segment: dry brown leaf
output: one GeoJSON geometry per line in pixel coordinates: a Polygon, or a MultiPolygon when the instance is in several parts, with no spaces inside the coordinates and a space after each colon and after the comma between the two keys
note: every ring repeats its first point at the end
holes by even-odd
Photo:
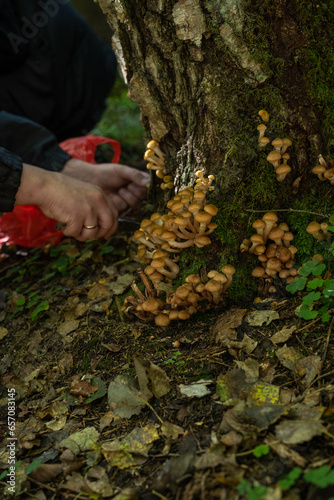
{"type": "Polygon", "coordinates": [[[240,326],[247,311],[247,309],[232,309],[219,317],[216,322],[213,328],[213,332],[216,337],[216,342],[219,343],[225,340],[225,339],[234,340],[236,339],[236,333],[235,329],[240,326]]]}
{"type": "Polygon", "coordinates": [[[112,295],[109,289],[101,284],[97,283],[91,288],[90,289],[87,295],[89,299],[94,300],[98,300],[106,298],[108,298],[112,295]]]}
{"type": "Polygon", "coordinates": [[[277,311],[271,310],[254,310],[256,311],[252,311],[248,312],[244,319],[249,325],[254,326],[259,326],[268,325],[273,321],[279,319],[279,315],[277,311]]]}
{"type": "Polygon", "coordinates": [[[70,320],[64,322],[58,326],[57,330],[60,335],[65,336],[69,333],[75,330],[79,327],[79,320],[70,320]]]}
{"type": "Polygon", "coordinates": [[[284,459],[290,459],[295,465],[300,467],[305,468],[308,462],[308,460],[302,456],[297,452],[291,448],[282,443],[277,442],[277,440],[274,435],[269,435],[264,439],[264,443],[270,446],[271,449],[280,457],[284,459]]]}
{"type": "Polygon", "coordinates": [[[276,438],[286,444],[292,444],[292,445],[310,441],[314,437],[323,433],[325,429],[319,420],[286,420],[288,419],[282,421],[276,426],[275,431],[276,438]]]}
{"type": "Polygon", "coordinates": [[[286,342],[297,328],[296,324],[291,326],[292,327],[284,327],[280,330],[271,336],[270,339],[272,343],[277,344],[286,342]]]}
{"type": "Polygon", "coordinates": [[[92,386],[91,382],[85,380],[77,383],[71,386],[69,393],[75,395],[88,396],[94,393],[98,390],[98,387],[92,386]]]}
{"type": "Polygon", "coordinates": [[[51,481],[54,478],[63,472],[65,465],[63,464],[41,464],[37,469],[30,473],[30,476],[37,481],[42,482],[42,483],[51,481]]]}

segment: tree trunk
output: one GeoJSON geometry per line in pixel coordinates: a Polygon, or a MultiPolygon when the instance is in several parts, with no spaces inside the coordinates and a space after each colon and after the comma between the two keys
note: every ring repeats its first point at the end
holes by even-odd
{"type": "Polygon", "coordinates": [[[130,89],[130,95],[139,105],[148,139],[156,139],[165,153],[168,171],[174,176],[176,189],[194,182],[194,171],[199,169],[216,176],[215,189],[211,198],[219,204],[221,220],[219,238],[230,245],[230,254],[234,255],[241,241],[254,232],[249,226],[266,211],[282,210],[280,220],[288,222],[300,245],[300,256],[306,256],[313,242],[305,231],[308,222],[315,219],[314,212],[325,215],[334,212],[331,182],[321,182],[311,170],[319,163],[318,155],[323,155],[330,167],[334,144],[334,93],[332,89],[334,70],[333,44],[334,38],[334,2],[305,0],[106,0],[98,0],[114,31],[113,45],[130,89]],[[265,134],[271,141],[278,137],[291,139],[293,145],[289,149],[291,171],[281,183],[277,181],[275,168],[265,159],[274,146],[259,147],[257,126],[263,122],[258,113],[263,108],[270,116],[265,134]],[[292,184],[299,181],[299,188],[292,184]]]}

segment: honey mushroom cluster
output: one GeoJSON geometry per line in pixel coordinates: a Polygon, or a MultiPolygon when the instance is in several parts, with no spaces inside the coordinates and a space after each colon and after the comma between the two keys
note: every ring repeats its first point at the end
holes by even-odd
{"type": "Polygon", "coordinates": [[[157,326],[168,326],[172,320],[186,320],[200,308],[206,308],[218,305],[225,299],[227,290],[231,284],[235,268],[230,265],[224,265],[220,273],[217,271],[211,271],[206,275],[202,277],[196,274],[192,274],[187,277],[185,283],[177,288],[175,292],[171,293],[166,293],[166,301],[164,302],[159,296],[159,290],[152,287],[150,282],[143,271],[139,268],[138,273],[142,280],[145,287],[145,294],[141,292],[135,283],[132,283],[132,288],[136,295],[127,297],[124,304],[124,311],[132,313],[144,321],[155,321],[157,326]]]}
{"type": "Polygon", "coordinates": [[[329,166],[324,157],[320,154],[318,157],[319,164],[314,167],[313,166],[312,173],[316,174],[321,181],[325,181],[328,180],[333,186],[334,184],[334,168],[332,167],[328,168],[329,166]]]}
{"type": "Polygon", "coordinates": [[[294,268],[294,257],[298,249],[291,244],[294,237],[286,223],[278,223],[278,216],[273,212],[268,212],[260,219],[255,220],[252,226],[257,232],[249,239],[244,240],[240,248],[242,252],[246,251],[257,256],[262,265],[255,268],[252,272],[252,276],[259,278],[278,277],[286,280],[287,283],[291,283],[298,274],[298,270],[294,268]]]}
{"type": "Polygon", "coordinates": [[[157,141],[151,140],[147,145],[147,149],[144,154],[144,160],[148,161],[146,166],[148,170],[155,170],[157,177],[163,181],[160,185],[161,189],[172,189],[174,186],[171,176],[167,175],[165,160],[165,155],[161,150],[157,141]]]}
{"type": "MultiPolygon", "coordinates": [[[[332,225],[325,222],[321,223],[318,223],[317,221],[314,221],[310,222],[306,229],[307,233],[311,234],[312,236],[318,240],[322,241],[328,238],[328,237],[333,233],[326,228],[330,227],[334,227],[332,225]]],[[[334,213],[333,215],[330,217],[333,217],[334,213]]]]}
{"type": "Polygon", "coordinates": [[[235,270],[233,266],[227,265],[222,268],[221,272],[213,271],[202,277],[192,274],[186,278],[186,283],[177,288],[176,292],[166,292],[166,302],[160,298],[163,291],[162,282],[168,285],[176,278],[179,272],[178,261],[178,254],[182,249],[194,246],[201,248],[212,243],[209,236],[217,226],[211,219],[219,212],[215,205],[207,203],[206,193],[212,191],[213,175],[205,177],[202,171],[198,171],[194,188],[188,187],[182,190],[166,204],[169,211],[165,214],[155,213],[149,218],[142,221],[140,229],[135,232],[132,239],[138,245],[137,252],[137,259],[146,266],[144,270],[138,268],[138,273],[146,290],[142,293],[134,282],[131,286],[136,296],[127,296],[123,307],[125,311],[133,313],[141,319],[147,321],[154,320],[158,326],[166,326],[173,320],[186,320],[200,308],[219,304],[224,300],[235,270]]]}
{"type": "Polygon", "coordinates": [[[193,246],[201,248],[212,243],[209,236],[218,225],[211,221],[218,211],[217,207],[212,204],[207,204],[206,197],[206,192],[212,189],[212,182],[215,176],[204,177],[203,171],[196,172],[197,181],[194,188],[188,187],[182,190],[167,203],[168,214],[153,213],[149,219],[144,219],[141,223],[140,229],[135,232],[132,239],[138,244],[137,253],[137,259],[142,263],[147,265],[144,271],[150,278],[155,287],[162,281],[170,282],[175,279],[179,271],[177,263],[178,258],[177,254],[183,249],[193,246]]]}
{"type": "MultiPolygon", "coordinates": [[[[288,173],[291,172],[291,167],[287,163],[290,158],[290,154],[286,152],[287,148],[292,145],[292,141],[287,138],[282,139],[280,138],[276,138],[270,143],[275,149],[269,153],[266,160],[274,166],[278,182],[282,182],[285,178],[288,173]]],[[[260,148],[264,148],[270,141],[270,139],[264,135],[268,127],[262,122],[257,128],[259,135],[258,140],[258,144],[260,148]]],[[[264,110],[260,110],[258,114],[259,114],[262,120],[267,123],[269,122],[269,113],[264,110]]]]}

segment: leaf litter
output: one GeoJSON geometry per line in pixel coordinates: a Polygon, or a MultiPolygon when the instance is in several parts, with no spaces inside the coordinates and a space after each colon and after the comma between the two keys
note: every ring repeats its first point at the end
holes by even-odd
{"type": "MultiPolygon", "coordinates": [[[[282,302],[264,301],[263,311],[246,301],[240,308],[232,307],[165,329],[142,323],[133,318],[124,318],[119,307],[123,300],[120,295],[129,292],[135,266],[121,257],[125,241],[116,238],[115,254],[99,255],[97,241],[86,247],[76,242],[65,249],[63,257],[70,259],[67,275],[55,275],[56,263],[43,251],[20,275],[19,270],[2,276],[2,285],[7,294],[0,317],[0,366],[1,382],[0,407],[3,432],[0,451],[0,484],[5,490],[8,470],[7,390],[16,389],[16,445],[15,495],[20,498],[53,499],[74,498],[148,500],[155,498],[189,500],[200,498],[235,499],[285,498],[280,481],[298,466],[301,471],[292,480],[294,500],[305,499],[318,480],[318,488],[334,484],[331,474],[334,413],[331,403],[334,391],[332,383],[334,346],[331,339],[324,343],[324,325],[314,325],[309,335],[306,322],[294,315],[297,303],[283,297],[282,302]],[[40,312],[36,322],[31,319],[29,310],[16,311],[19,300],[34,292],[49,302],[49,308],[40,312]],[[44,271],[45,281],[36,282],[36,265],[44,271]]],[[[17,257],[13,253],[6,261],[14,270],[17,257]]]]}

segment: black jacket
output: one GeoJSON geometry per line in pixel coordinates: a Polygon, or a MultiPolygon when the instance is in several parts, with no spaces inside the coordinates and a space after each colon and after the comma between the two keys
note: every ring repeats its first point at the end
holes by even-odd
{"type": "Polygon", "coordinates": [[[60,171],[70,157],[58,146],[58,142],[67,138],[87,134],[103,113],[106,98],[114,82],[116,71],[116,61],[113,51],[99,40],[83,20],[69,4],[69,0],[0,0],[0,200],[0,211],[12,211],[20,181],[23,161],[49,170],[60,171]]]}

